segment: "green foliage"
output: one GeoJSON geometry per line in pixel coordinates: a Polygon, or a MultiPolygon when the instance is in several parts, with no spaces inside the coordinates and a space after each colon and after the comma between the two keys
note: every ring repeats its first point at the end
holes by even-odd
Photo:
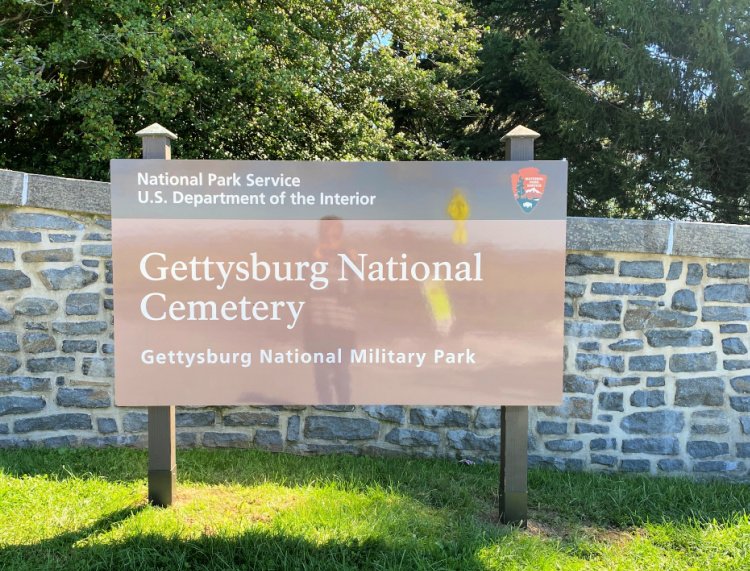
{"type": "Polygon", "coordinates": [[[448,156],[440,134],[444,123],[471,113],[476,106],[473,94],[449,88],[449,83],[474,65],[479,36],[467,18],[466,8],[454,0],[437,3],[421,0],[347,2],[340,0],[218,0],[165,2],[154,0],[3,0],[0,11],[0,166],[26,171],[89,178],[108,179],[108,159],[140,156],[140,143],[132,134],[152,122],[159,122],[180,136],[175,155],[181,158],[247,159],[391,159],[442,158],[448,156]],[[391,110],[395,107],[417,110],[422,119],[396,125],[391,110]],[[392,40],[398,39],[399,50],[391,49],[392,40]]]}
{"type": "Polygon", "coordinates": [[[474,0],[474,6],[490,30],[484,37],[481,70],[467,81],[478,88],[482,102],[493,110],[470,127],[456,143],[464,153],[498,159],[502,151],[497,138],[519,123],[539,131],[538,158],[568,158],[571,171],[570,215],[580,215],[700,219],[739,223],[750,223],[750,41],[750,0],[576,0],[492,1],[474,0]]]}

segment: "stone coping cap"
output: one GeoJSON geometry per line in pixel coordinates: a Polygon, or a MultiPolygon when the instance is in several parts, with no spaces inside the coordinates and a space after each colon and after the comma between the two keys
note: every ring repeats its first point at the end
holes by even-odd
{"type": "MultiPolygon", "coordinates": [[[[750,226],[709,223],[653,220],[610,219],[569,217],[567,231],[567,249],[576,251],[645,253],[713,258],[750,260],[750,226]]],[[[109,216],[111,207],[109,183],[52,176],[32,174],[0,169],[0,205],[36,207],[62,211],[109,216]]]]}

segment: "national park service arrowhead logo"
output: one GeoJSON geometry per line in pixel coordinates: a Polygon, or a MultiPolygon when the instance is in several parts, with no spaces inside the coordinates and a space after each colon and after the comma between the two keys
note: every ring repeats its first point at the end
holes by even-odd
{"type": "Polygon", "coordinates": [[[514,197],[521,208],[525,213],[529,213],[536,207],[543,196],[545,191],[547,176],[541,173],[537,167],[526,167],[511,175],[512,190],[514,197]]]}

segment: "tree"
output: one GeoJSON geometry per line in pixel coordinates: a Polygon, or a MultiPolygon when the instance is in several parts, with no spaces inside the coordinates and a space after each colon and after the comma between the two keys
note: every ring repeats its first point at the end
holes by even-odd
{"type": "Polygon", "coordinates": [[[448,83],[474,66],[479,37],[458,0],[404,0],[394,3],[369,0],[354,3],[341,0],[217,0],[164,2],[155,0],[5,0],[0,6],[0,166],[27,171],[107,180],[109,158],[140,156],[139,143],[132,134],[156,120],[179,135],[177,155],[182,158],[251,159],[347,159],[442,158],[450,156],[440,135],[443,123],[473,112],[477,103],[472,93],[451,88],[448,83]],[[418,108],[424,120],[399,126],[393,117],[394,107],[418,108]],[[391,49],[392,38],[398,38],[399,50],[391,49]]]}
{"type": "Polygon", "coordinates": [[[537,158],[567,158],[570,162],[570,215],[657,217],[710,220],[739,223],[750,221],[750,0],[524,0],[490,1],[476,0],[472,3],[490,31],[484,36],[480,70],[463,84],[477,86],[483,103],[492,111],[467,127],[455,140],[458,151],[484,158],[500,157],[499,137],[514,125],[523,124],[542,133],[537,150],[537,158]]]}

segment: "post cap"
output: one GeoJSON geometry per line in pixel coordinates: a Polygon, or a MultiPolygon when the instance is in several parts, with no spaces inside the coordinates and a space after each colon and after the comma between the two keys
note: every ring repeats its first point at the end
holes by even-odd
{"type": "Polygon", "coordinates": [[[523,126],[517,126],[510,131],[501,138],[500,141],[505,141],[509,139],[516,138],[528,138],[535,139],[541,136],[539,133],[523,126]]]}
{"type": "Polygon", "coordinates": [[[162,136],[172,140],[176,140],[178,136],[168,130],[164,127],[157,123],[154,123],[141,130],[136,133],[136,136],[143,137],[147,137],[162,136]]]}

